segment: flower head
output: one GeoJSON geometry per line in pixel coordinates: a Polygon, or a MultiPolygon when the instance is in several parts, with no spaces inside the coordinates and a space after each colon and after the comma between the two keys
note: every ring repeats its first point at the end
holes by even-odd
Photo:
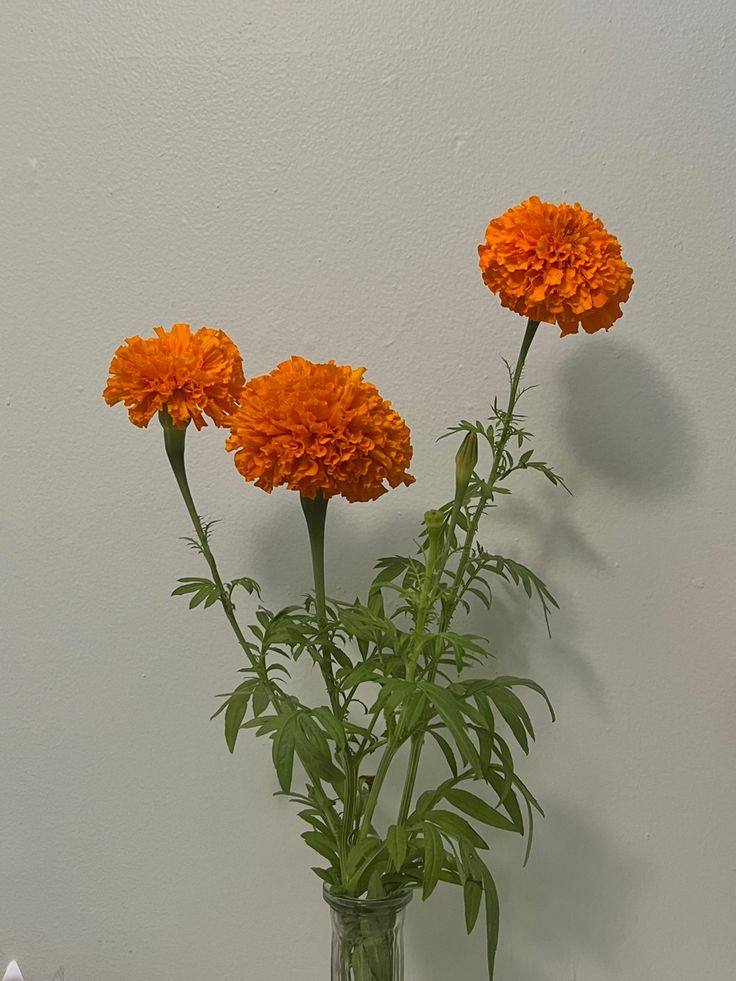
{"type": "Polygon", "coordinates": [[[375,500],[390,488],[415,481],[406,471],[412,456],[409,428],[371,382],[363,381],[364,370],[329,363],[317,364],[295,356],[268,374],[250,380],[241,394],[240,405],[230,420],[231,435],[226,444],[228,450],[235,450],[235,465],[244,478],[269,492],[281,484],[313,500],[320,490],[325,499],[339,494],[351,501],[375,500]]]}
{"type": "Polygon", "coordinates": [[[192,419],[199,430],[207,424],[202,413],[207,414],[218,427],[224,425],[236,405],[244,383],[241,356],[236,346],[223,331],[204,327],[192,334],[188,324],[174,324],[168,333],[161,325],[155,328],[156,337],[143,339],[137,336],[128,338],[116,351],[110,366],[110,376],[102,397],[110,406],[122,401],[128,409],[131,422],[140,427],[146,427],[153,415],[166,407],[174,423],[181,429],[192,419]]]}
{"type": "Polygon", "coordinates": [[[502,305],[532,320],[559,324],[562,334],[577,333],[580,324],[587,333],[609,328],[622,314],[620,304],[628,299],[633,283],[631,268],[623,261],[619,241],[606,230],[601,221],[577,204],[554,205],[533,197],[491,221],[486,230],[485,243],[478,247],[483,279],[491,291],[499,295],[502,305]]]}

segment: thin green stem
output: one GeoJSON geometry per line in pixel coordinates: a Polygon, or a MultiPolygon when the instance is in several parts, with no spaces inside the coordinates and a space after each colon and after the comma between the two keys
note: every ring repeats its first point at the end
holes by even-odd
{"type": "Polygon", "coordinates": [[[428,537],[428,546],[427,561],[418,604],[412,648],[406,671],[406,681],[413,682],[425,635],[425,627],[430,605],[429,600],[433,584],[441,534],[441,514],[437,511],[428,511],[425,515],[425,525],[428,537]]]}
{"type": "Polygon", "coordinates": [[[176,428],[165,409],[160,415],[164,436],[165,449],[174,475],[195,531],[200,549],[208,564],[219,598],[227,619],[239,643],[252,666],[271,693],[275,695],[269,678],[261,663],[255,658],[237,621],[229,594],[224,585],[208,542],[207,535],[195,506],[187,477],[184,456],[186,429],[176,428]]]}
{"type": "Polygon", "coordinates": [[[328,501],[319,490],[314,500],[300,495],[301,506],[306,519],[309,536],[317,612],[322,622],[326,621],[325,562],[325,527],[328,501]]]}
{"type": "MultiPolygon", "coordinates": [[[[462,580],[466,570],[481,517],[492,494],[502,463],[506,446],[510,437],[514,411],[519,393],[519,385],[529,349],[540,323],[529,319],[524,335],[510,385],[509,399],[501,433],[496,447],[492,466],[487,483],[482,487],[478,503],[469,526],[460,560],[454,576],[450,602],[445,605],[439,626],[441,632],[448,629],[458,605],[462,580]]],[[[408,815],[415,786],[424,739],[424,732],[418,732],[412,738],[406,778],[402,794],[398,822],[403,823],[408,815]]],[[[459,509],[456,505],[453,511],[438,572],[439,576],[443,574],[459,509]]],[[[434,681],[436,666],[431,666],[428,680],[434,681]]]]}
{"type": "Polygon", "coordinates": [[[497,443],[492,466],[488,480],[481,490],[479,501],[470,524],[459,563],[454,578],[452,599],[446,610],[448,626],[456,609],[458,600],[458,589],[468,564],[480,520],[493,493],[494,486],[502,463],[506,445],[510,436],[514,409],[516,404],[521,377],[529,349],[540,323],[529,319],[522,342],[511,382],[508,406],[505,413],[501,435],[497,443]]]}
{"type": "Polygon", "coordinates": [[[400,739],[396,737],[400,729],[400,722],[393,737],[388,742],[379,763],[366,803],[359,830],[359,838],[365,837],[370,829],[373,817],[380,793],[392,762],[401,744],[400,739]]]}
{"type": "Polygon", "coordinates": [[[407,774],[402,794],[397,823],[401,824],[405,823],[409,813],[424,739],[424,732],[417,732],[412,736],[411,743],[411,750],[407,770],[407,774]]]}
{"type": "MultiPolygon", "coordinates": [[[[425,636],[425,628],[430,605],[430,600],[442,531],[442,517],[439,511],[429,510],[425,515],[425,523],[428,539],[428,547],[427,560],[417,610],[412,646],[406,670],[406,680],[411,683],[414,679],[425,636]]],[[[407,712],[405,707],[399,718],[396,729],[385,748],[368,797],[361,825],[361,835],[365,833],[370,826],[380,793],[391,763],[403,741],[403,733],[407,712]]]]}
{"type": "MultiPolygon", "coordinates": [[[[322,630],[326,629],[327,617],[325,575],[325,536],[326,514],[328,501],[319,490],[314,500],[300,495],[302,509],[307,522],[314,580],[316,609],[322,630]]],[[[342,871],[345,878],[347,858],[351,843],[358,788],[358,776],[354,759],[347,743],[339,753],[345,776],[343,795],[344,799],[343,821],[340,831],[340,858],[342,871]]],[[[345,716],[345,707],[340,704],[339,691],[334,675],[329,651],[324,646],[320,653],[320,667],[334,716],[339,720],[345,716]]]]}
{"type": "MultiPolygon", "coordinates": [[[[214,582],[218,591],[218,596],[228,621],[243,651],[269,693],[272,702],[277,711],[283,707],[283,696],[272,683],[264,666],[254,656],[236,618],[232,602],[222,580],[203,525],[196,509],[187,478],[184,455],[186,430],[175,427],[168,413],[165,409],[159,416],[164,433],[165,449],[178,486],[194,528],[200,548],[208,564],[214,582]]],[[[339,835],[332,813],[332,807],[322,787],[318,776],[302,761],[313,788],[314,794],[320,801],[325,818],[337,839],[339,835]]]]}

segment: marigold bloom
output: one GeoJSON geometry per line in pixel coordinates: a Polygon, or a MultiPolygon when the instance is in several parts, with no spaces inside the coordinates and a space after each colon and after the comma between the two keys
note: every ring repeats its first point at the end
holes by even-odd
{"type": "Polygon", "coordinates": [[[412,456],[409,429],[388,401],[383,400],[374,384],[363,380],[364,370],[329,363],[316,364],[299,357],[293,357],[268,374],[250,380],[241,394],[240,405],[228,422],[232,432],[225,446],[235,452],[235,465],[244,478],[268,492],[282,484],[313,500],[320,490],[325,498],[341,495],[352,502],[377,499],[390,488],[415,481],[406,471],[412,456]]]}
{"type": "Polygon", "coordinates": [[[161,325],[155,328],[156,337],[143,339],[137,336],[128,338],[117,350],[110,365],[110,376],[102,397],[110,406],[122,401],[128,409],[131,422],[140,427],[146,427],[154,414],[166,407],[174,423],[181,428],[191,419],[199,430],[207,424],[201,413],[206,413],[218,427],[224,425],[236,405],[245,380],[242,367],[242,359],[236,346],[223,331],[204,327],[192,334],[188,324],[174,324],[168,333],[161,325]]]}
{"type": "Polygon", "coordinates": [[[499,295],[502,305],[532,320],[559,324],[562,335],[577,333],[580,324],[587,333],[609,328],[622,314],[620,304],[628,299],[633,283],[631,268],[623,261],[619,241],[606,230],[602,222],[576,203],[555,205],[532,197],[489,222],[484,243],[478,247],[483,279],[491,291],[499,295]]]}

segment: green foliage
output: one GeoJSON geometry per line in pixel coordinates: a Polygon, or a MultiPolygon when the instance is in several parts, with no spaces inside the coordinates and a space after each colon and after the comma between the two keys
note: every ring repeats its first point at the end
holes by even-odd
{"type": "Polygon", "coordinates": [[[197,543],[210,563],[213,579],[182,578],[172,595],[188,597],[190,609],[221,603],[246,657],[243,682],[223,697],[216,715],[223,713],[227,747],[233,753],[242,729],[269,739],[279,792],[300,806],[299,817],[308,826],[301,836],[321,861],[313,870],[338,895],[383,897],[412,887],[428,899],[441,882],[462,890],[467,932],[474,930],[484,907],[489,973],[492,978],[499,927],[499,899],[486,856],[494,836],[507,832],[527,839],[526,862],[533,837],[533,816],[544,813],[518,773],[515,754],[527,755],[536,734],[526,697],[539,696],[555,718],[545,691],[531,679],[503,675],[481,676],[494,655],[493,642],[465,630],[456,622],[476,604],[492,615],[496,588],[513,587],[538,604],[546,620],[558,605],[543,579],[517,559],[489,552],[476,541],[480,520],[511,491],[511,476],[527,470],[543,474],[551,484],[567,489],[559,475],[527,446],[532,437],[515,411],[520,365],[516,365],[508,410],[494,404],[487,422],[462,422],[447,433],[472,433],[458,459],[455,498],[429,514],[432,524],[421,529],[415,555],[380,558],[364,600],[326,600],[320,592],[274,613],[259,603],[248,628],[242,633],[234,614],[233,596],[239,589],[260,602],[259,585],[245,576],[222,584],[209,549],[208,525],[197,543]],[[410,750],[399,811],[384,828],[375,817],[388,771],[404,745],[410,750]],[[289,689],[290,667],[305,656],[324,681],[324,702],[310,706],[289,689]],[[435,747],[448,775],[437,787],[421,787],[419,760],[426,745],[435,747]],[[491,466],[486,478],[473,469],[478,441],[491,466]]]}

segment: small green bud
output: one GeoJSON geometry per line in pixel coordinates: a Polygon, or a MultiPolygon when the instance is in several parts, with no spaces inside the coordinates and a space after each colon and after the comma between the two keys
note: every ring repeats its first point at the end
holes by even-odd
{"type": "Polygon", "coordinates": [[[476,431],[468,431],[465,436],[457,453],[455,458],[456,466],[456,484],[457,488],[464,492],[468,485],[478,460],[478,439],[476,431]]]}
{"type": "Polygon", "coordinates": [[[445,518],[442,512],[436,509],[430,509],[424,513],[424,523],[428,540],[430,558],[436,554],[441,542],[445,518]]]}

